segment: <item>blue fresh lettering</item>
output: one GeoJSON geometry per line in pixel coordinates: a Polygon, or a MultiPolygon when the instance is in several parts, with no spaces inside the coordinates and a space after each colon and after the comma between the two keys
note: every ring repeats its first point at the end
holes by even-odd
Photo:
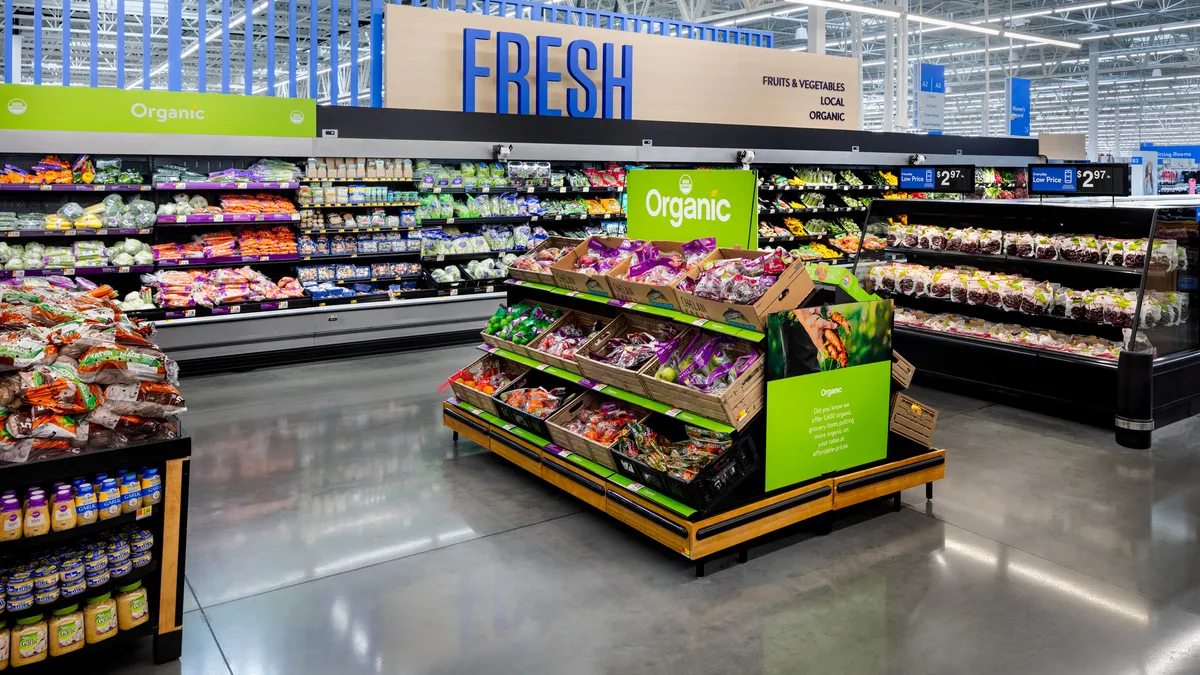
{"type": "Polygon", "coordinates": [[[536,75],[537,87],[537,114],[548,116],[562,116],[560,109],[550,107],[549,100],[548,86],[550,82],[558,82],[562,80],[562,74],[557,71],[551,71],[548,54],[549,47],[562,47],[562,41],[559,37],[545,36],[537,36],[536,41],[537,63],[536,75]]]}
{"type": "Polygon", "coordinates": [[[481,40],[489,40],[491,35],[489,30],[466,28],[463,33],[463,112],[475,112],[475,82],[477,78],[487,78],[491,73],[488,68],[476,65],[475,55],[476,51],[476,41],[481,40]]]}
{"type": "Polygon", "coordinates": [[[587,40],[574,40],[567,46],[567,64],[568,72],[575,81],[583,88],[584,107],[578,106],[579,89],[572,87],[567,89],[566,95],[567,107],[567,114],[571,117],[595,118],[597,93],[594,81],[583,71],[585,69],[594,71],[597,67],[598,53],[595,44],[587,40]],[[584,65],[580,67],[580,51],[586,57],[584,65]]]}
{"type": "Polygon", "coordinates": [[[496,103],[496,112],[502,114],[509,113],[509,84],[515,84],[517,88],[517,113],[522,114],[529,114],[530,85],[527,78],[529,71],[529,42],[521,33],[497,32],[496,103]],[[509,70],[510,45],[517,45],[517,62],[515,70],[509,70]]]}
{"type": "Polygon", "coordinates": [[[603,43],[603,64],[602,87],[603,92],[602,109],[602,117],[610,120],[613,116],[613,109],[614,89],[618,87],[622,88],[621,103],[621,119],[632,119],[633,66],[632,45],[621,45],[621,77],[614,76],[614,45],[610,43],[603,43]]]}

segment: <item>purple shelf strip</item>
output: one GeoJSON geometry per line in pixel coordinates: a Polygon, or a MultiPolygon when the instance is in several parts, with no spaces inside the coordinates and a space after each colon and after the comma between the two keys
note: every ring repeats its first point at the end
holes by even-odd
{"type": "Polygon", "coordinates": [[[63,236],[85,238],[91,236],[120,235],[146,235],[152,233],[152,229],[147,228],[141,229],[94,229],[48,230],[29,230],[0,232],[0,236],[11,238],[18,238],[52,236],[63,236]]]}
{"type": "Polygon", "coordinates": [[[78,192],[123,192],[146,191],[151,190],[151,185],[98,185],[76,184],[0,184],[0,191],[55,191],[78,192]]]}
{"type": "Polygon", "coordinates": [[[155,188],[161,190],[206,190],[211,189],[215,190],[250,189],[292,189],[300,187],[298,182],[188,182],[184,183],[166,182],[155,183],[155,188]]]}
{"type": "Polygon", "coordinates": [[[278,255],[255,256],[236,256],[182,259],[161,259],[156,261],[157,267],[177,267],[204,266],[218,264],[238,264],[260,262],[269,262],[291,260],[299,260],[299,254],[276,254],[278,255]]]}
{"type": "Polygon", "coordinates": [[[55,276],[56,275],[73,276],[77,275],[86,276],[111,274],[140,273],[152,272],[154,268],[150,266],[129,266],[123,267],[110,266],[106,267],[72,268],[50,268],[26,270],[0,270],[0,279],[55,276]]]}
{"type": "Polygon", "coordinates": [[[582,378],[577,381],[579,385],[589,389],[594,388],[597,384],[596,382],[587,378],[582,378]]]}
{"type": "Polygon", "coordinates": [[[166,224],[236,222],[299,221],[299,214],[208,214],[197,215],[180,216],[162,215],[157,216],[157,223],[166,224]]]}
{"type": "Polygon", "coordinates": [[[180,309],[178,310],[170,310],[166,311],[165,316],[166,319],[177,319],[194,317],[196,313],[194,309],[180,309]]]}

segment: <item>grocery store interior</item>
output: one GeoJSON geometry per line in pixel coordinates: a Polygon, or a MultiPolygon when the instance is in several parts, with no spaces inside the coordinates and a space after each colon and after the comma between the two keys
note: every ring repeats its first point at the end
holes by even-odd
{"type": "Polygon", "coordinates": [[[4,0],[0,30],[0,671],[226,675],[357,673],[1098,673],[1168,675],[1200,672],[1200,324],[1199,74],[1200,4],[1186,0],[613,0],[89,1],[4,0]]]}

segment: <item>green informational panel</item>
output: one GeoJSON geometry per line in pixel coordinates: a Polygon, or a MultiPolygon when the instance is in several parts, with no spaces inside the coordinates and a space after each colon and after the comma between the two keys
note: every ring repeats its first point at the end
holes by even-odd
{"type": "Polygon", "coordinates": [[[890,396],[892,301],[878,300],[801,309],[773,314],[767,320],[767,353],[766,490],[772,490],[886,458],[890,396]]]}
{"type": "Polygon", "coordinates": [[[627,174],[627,211],[628,235],[631,239],[685,241],[706,237],[716,237],[717,247],[757,249],[757,189],[755,172],[747,170],[645,170],[630,170],[627,174]]]}
{"type": "Polygon", "coordinates": [[[316,134],[316,108],[313,99],[290,99],[273,97],[29,85],[0,85],[0,129],[55,131],[301,137],[313,138],[316,134]]]}

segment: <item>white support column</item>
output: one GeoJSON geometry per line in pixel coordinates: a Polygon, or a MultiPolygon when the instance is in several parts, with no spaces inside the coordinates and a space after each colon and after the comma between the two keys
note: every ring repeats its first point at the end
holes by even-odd
{"type": "MultiPolygon", "coordinates": [[[[909,69],[909,23],[906,15],[899,20],[899,29],[897,49],[899,54],[897,84],[898,96],[897,115],[897,129],[904,132],[911,127],[912,112],[910,108],[909,69]]],[[[903,0],[900,4],[903,10],[907,11],[908,0],[903,0]]]]}
{"type": "Polygon", "coordinates": [[[23,35],[13,35],[10,47],[9,59],[12,64],[13,84],[22,84],[22,57],[23,35]]]}
{"type": "MultiPolygon", "coordinates": [[[[1121,156],[1122,152],[1121,148],[1122,144],[1121,110],[1119,102],[1113,107],[1114,113],[1114,141],[1111,153],[1115,161],[1117,157],[1121,156]]],[[[1140,109],[1142,101],[1139,101],[1139,118],[1141,114],[1140,109]]]]}
{"type": "MultiPolygon", "coordinates": [[[[990,96],[991,92],[990,85],[990,36],[984,35],[984,62],[985,84],[983,103],[983,136],[990,136],[990,96]]],[[[984,0],[984,11],[985,19],[989,18],[988,0],[984,0]]]]}
{"type": "Polygon", "coordinates": [[[814,7],[810,6],[808,10],[808,52],[816,54],[826,54],[826,8],[822,7],[814,7]]]}
{"type": "Polygon", "coordinates": [[[1099,45],[1095,41],[1089,45],[1088,88],[1088,116],[1087,155],[1089,160],[1093,162],[1097,161],[1099,150],[1099,129],[1098,114],[1099,110],[1098,87],[1098,67],[1099,45]]]}
{"type": "Polygon", "coordinates": [[[895,20],[886,18],[887,28],[885,43],[885,69],[883,81],[884,91],[883,131],[893,132],[895,119],[894,98],[896,76],[895,69],[894,49],[895,35],[895,20]]]}
{"type": "Polygon", "coordinates": [[[864,100],[865,88],[862,82],[863,78],[863,74],[862,63],[863,59],[862,40],[862,14],[857,12],[852,14],[852,52],[857,63],[859,76],[860,80],[858,101],[859,115],[859,130],[864,128],[863,114],[864,112],[864,100]]]}

